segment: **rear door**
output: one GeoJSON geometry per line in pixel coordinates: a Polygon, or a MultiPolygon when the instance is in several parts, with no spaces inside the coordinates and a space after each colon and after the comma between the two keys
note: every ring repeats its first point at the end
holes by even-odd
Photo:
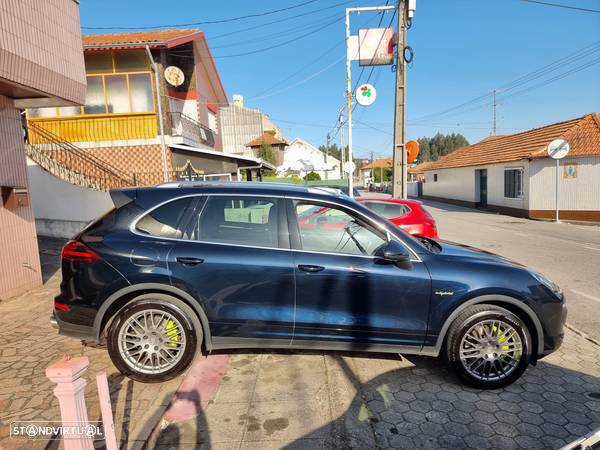
{"type": "Polygon", "coordinates": [[[213,346],[217,348],[274,344],[279,346],[290,344],[293,332],[294,312],[294,272],[291,255],[283,199],[246,195],[209,195],[203,199],[186,228],[187,239],[179,241],[169,255],[169,266],[172,277],[172,284],[187,291],[200,301],[210,323],[213,346]]]}

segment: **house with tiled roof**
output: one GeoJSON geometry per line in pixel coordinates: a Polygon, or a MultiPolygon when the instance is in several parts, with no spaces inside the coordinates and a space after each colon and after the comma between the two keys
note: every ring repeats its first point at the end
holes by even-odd
{"type": "Polygon", "coordinates": [[[566,220],[600,221],[600,113],[592,113],[577,118],[510,135],[489,137],[478,143],[460,148],[434,162],[427,162],[412,169],[413,173],[423,173],[422,197],[473,207],[483,207],[522,217],[549,219],[555,217],[556,161],[547,155],[548,144],[555,139],[564,139],[569,143],[570,153],[560,161],[558,177],[560,218],[566,220]]]}
{"type": "Polygon", "coordinates": [[[263,164],[258,160],[223,154],[222,136],[218,106],[228,104],[228,99],[203,32],[196,29],[172,29],[167,30],[87,35],[82,36],[87,84],[85,104],[81,106],[31,108],[27,110],[28,140],[30,145],[39,145],[63,143],[84,153],[96,164],[104,165],[130,185],[150,185],[162,182],[166,171],[168,179],[234,179],[240,177],[240,171],[255,170],[263,164]],[[157,65],[157,74],[153,70],[152,59],[157,65]]]}

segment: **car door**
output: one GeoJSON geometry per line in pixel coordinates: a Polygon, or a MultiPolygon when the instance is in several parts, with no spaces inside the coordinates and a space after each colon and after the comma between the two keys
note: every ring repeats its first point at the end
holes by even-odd
{"type": "Polygon", "coordinates": [[[294,272],[286,220],[282,199],[266,197],[241,195],[210,195],[203,198],[187,227],[187,239],[179,241],[169,255],[169,268],[172,275],[172,284],[190,293],[200,301],[209,321],[213,347],[218,348],[273,344],[281,346],[291,343],[293,328],[294,306],[294,272]]]}
{"type": "Polygon", "coordinates": [[[289,225],[296,275],[296,313],[293,345],[300,347],[318,345],[309,341],[322,341],[321,345],[325,347],[364,349],[390,345],[397,347],[422,345],[426,334],[430,295],[430,276],[425,266],[416,256],[408,267],[399,267],[376,256],[387,241],[387,235],[363,216],[347,207],[319,201],[288,200],[289,225]]]}

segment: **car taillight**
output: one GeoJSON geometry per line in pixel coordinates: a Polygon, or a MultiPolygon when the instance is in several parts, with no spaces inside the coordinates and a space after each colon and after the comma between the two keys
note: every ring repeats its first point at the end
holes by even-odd
{"type": "Polygon", "coordinates": [[[76,241],[70,241],[63,247],[62,251],[61,258],[66,261],[89,263],[97,261],[101,259],[99,255],[84,244],[80,242],[76,241]]]}
{"type": "Polygon", "coordinates": [[[57,310],[65,311],[69,311],[70,309],[71,308],[67,305],[63,303],[61,303],[56,300],[54,302],[54,308],[57,310]]]}

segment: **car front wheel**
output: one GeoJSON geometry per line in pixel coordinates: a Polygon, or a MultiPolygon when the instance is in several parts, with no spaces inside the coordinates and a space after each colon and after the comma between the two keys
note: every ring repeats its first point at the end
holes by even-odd
{"type": "Polygon", "coordinates": [[[456,372],[466,383],[479,388],[492,389],[503,387],[510,384],[519,378],[525,371],[531,359],[531,336],[526,324],[513,313],[503,308],[493,305],[480,304],[469,307],[456,318],[449,329],[446,347],[446,357],[456,372]]]}
{"type": "Polygon", "coordinates": [[[132,379],[143,382],[162,382],[173,378],[185,370],[190,364],[196,352],[197,344],[196,334],[191,323],[182,311],[166,303],[145,299],[136,301],[121,310],[112,323],[108,332],[108,349],[111,359],[120,372],[132,379]]]}

